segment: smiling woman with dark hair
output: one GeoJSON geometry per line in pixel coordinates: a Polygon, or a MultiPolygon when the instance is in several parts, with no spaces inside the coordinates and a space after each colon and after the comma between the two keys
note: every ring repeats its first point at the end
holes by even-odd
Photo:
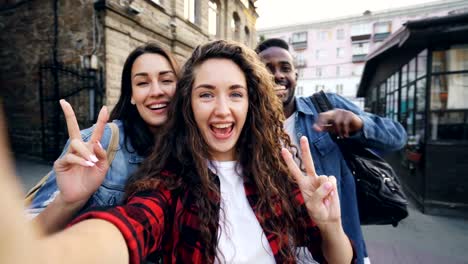
{"type": "MultiPolygon", "coordinates": [[[[296,152],[282,128],[283,115],[280,109],[280,102],[275,95],[271,78],[253,51],[240,44],[224,41],[216,41],[198,47],[186,63],[168,114],[168,120],[156,142],[154,150],[127,185],[127,199],[124,205],[85,213],[74,220],[71,227],[51,237],[45,238],[37,244],[48,263],[140,263],[145,260],[159,263],[159,257],[165,263],[295,263],[298,247],[306,247],[316,261],[323,263],[350,263],[355,260],[351,244],[342,228],[335,177],[317,176],[305,137],[301,139],[301,149],[305,172],[301,171],[295,163],[290,151],[296,152]]],[[[29,233],[23,241],[1,236],[9,245],[22,242],[30,246],[29,233]]],[[[75,124],[71,110],[65,107],[67,126],[73,128],[75,124]]],[[[82,167],[81,174],[91,177],[90,169],[76,162],[70,162],[70,166],[82,167]]],[[[18,251],[10,252],[3,259],[21,258],[18,251]]],[[[97,148],[98,156],[105,160],[105,152],[97,148]]],[[[75,177],[80,176],[62,172],[62,176],[75,177]]]]}
{"type": "MultiPolygon", "coordinates": [[[[119,139],[117,150],[113,161],[109,165],[91,154],[98,141],[106,150],[110,144],[112,133],[111,126],[101,119],[92,127],[76,133],[82,134],[74,140],[69,141],[46,182],[36,194],[27,212],[33,215],[40,214],[33,220],[40,223],[46,233],[51,233],[61,229],[68,223],[76,212],[99,206],[114,206],[122,203],[124,195],[124,186],[129,176],[136,170],[143,160],[151,151],[161,125],[166,121],[168,105],[174,93],[176,85],[179,68],[171,54],[153,42],[138,47],[131,52],[124,63],[121,82],[121,92],[118,102],[110,114],[113,125],[118,129],[119,139]],[[87,156],[80,162],[96,172],[96,176],[93,181],[77,178],[60,178],[60,171],[76,171],[61,161],[76,159],[77,152],[87,156]]],[[[61,101],[62,106],[70,108],[67,102],[61,101]]]]}

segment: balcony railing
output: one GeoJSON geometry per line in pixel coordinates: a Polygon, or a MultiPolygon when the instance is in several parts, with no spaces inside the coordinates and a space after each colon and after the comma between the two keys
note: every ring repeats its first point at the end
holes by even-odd
{"type": "Polygon", "coordinates": [[[390,34],[390,32],[385,32],[387,33],[377,33],[373,35],[373,40],[376,41],[381,41],[388,37],[390,34]]]}
{"type": "Polygon", "coordinates": [[[353,63],[357,62],[361,62],[365,61],[365,58],[367,54],[357,54],[352,56],[352,61],[353,63]]]}
{"type": "Polygon", "coordinates": [[[307,48],[307,41],[301,41],[299,42],[291,42],[291,44],[294,50],[303,50],[307,48]]]}

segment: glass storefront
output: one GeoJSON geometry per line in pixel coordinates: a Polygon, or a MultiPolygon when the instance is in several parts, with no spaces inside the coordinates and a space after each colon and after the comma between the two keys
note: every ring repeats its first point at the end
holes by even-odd
{"type": "Polygon", "coordinates": [[[427,140],[432,141],[446,140],[451,141],[468,141],[468,45],[458,45],[442,50],[436,50],[432,51],[424,50],[381,83],[368,96],[367,106],[373,112],[400,122],[407,130],[409,142],[420,143],[425,142],[426,121],[428,121],[428,133],[427,140]],[[427,89],[429,89],[429,105],[426,104],[427,89]],[[428,66],[431,71],[429,77],[427,73],[428,66]],[[428,119],[425,113],[429,114],[428,119]],[[432,61],[431,65],[427,64],[432,61]]]}

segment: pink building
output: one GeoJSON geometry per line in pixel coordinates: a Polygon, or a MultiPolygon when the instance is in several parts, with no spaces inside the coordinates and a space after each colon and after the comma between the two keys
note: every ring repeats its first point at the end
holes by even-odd
{"type": "Polygon", "coordinates": [[[296,95],[301,96],[308,96],[321,89],[340,94],[354,102],[362,108],[364,104],[363,98],[355,98],[367,54],[376,48],[392,33],[398,30],[406,21],[435,16],[445,16],[455,12],[468,11],[468,0],[442,0],[429,3],[400,8],[374,12],[366,11],[361,15],[345,17],[302,24],[291,25],[273,28],[259,29],[257,33],[260,39],[281,38],[288,42],[298,70],[299,78],[296,95]]]}

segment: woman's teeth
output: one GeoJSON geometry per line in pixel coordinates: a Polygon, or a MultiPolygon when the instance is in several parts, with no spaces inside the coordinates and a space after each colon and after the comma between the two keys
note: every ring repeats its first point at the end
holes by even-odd
{"type": "Polygon", "coordinates": [[[155,110],[163,108],[167,106],[167,104],[157,104],[153,105],[149,106],[149,107],[151,110],[155,110]]]}

